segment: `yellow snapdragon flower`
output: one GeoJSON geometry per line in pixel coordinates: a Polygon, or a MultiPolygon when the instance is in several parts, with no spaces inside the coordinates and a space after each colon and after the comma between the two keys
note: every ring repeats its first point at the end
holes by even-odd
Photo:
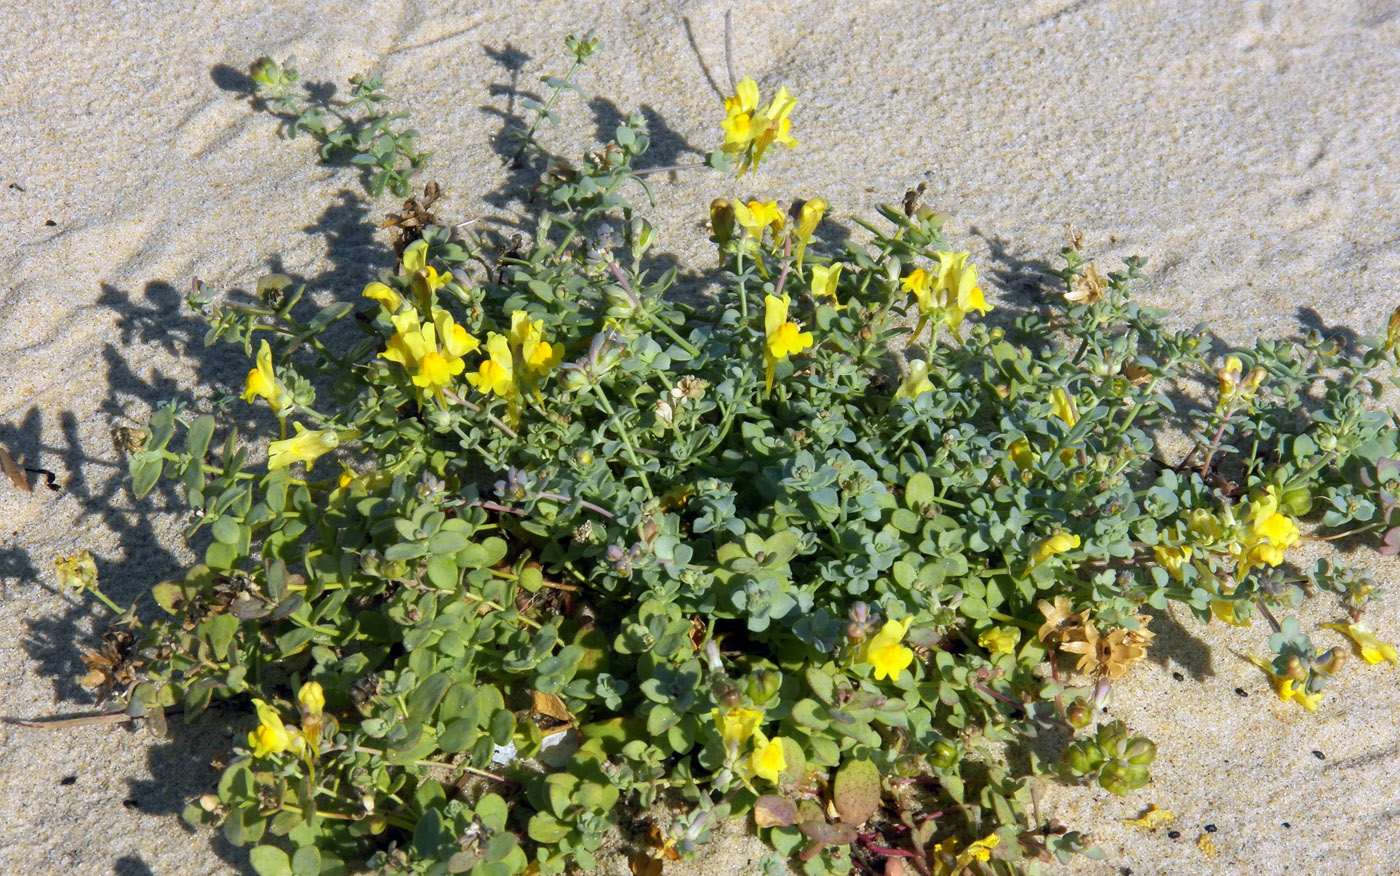
{"type": "Polygon", "coordinates": [[[915,359],[909,361],[909,373],[896,390],[893,397],[895,401],[912,401],[925,392],[932,391],[934,387],[928,376],[929,372],[929,365],[927,361],[915,359]]]}
{"type": "Polygon", "coordinates": [[[532,375],[541,375],[548,372],[562,360],[563,349],[560,345],[552,345],[543,338],[543,320],[531,321],[526,311],[515,311],[512,316],[512,323],[509,339],[511,344],[520,351],[521,361],[525,371],[532,375]]]}
{"type": "MultiPolygon", "coordinates": [[[[798,272],[801,273],[806,248],[828,207],[828,203],[823,199],[818,197],[809,199],[803,202],[798,212],[798,226],[794,233],[796,240],[796,263],[798,272]]],[[[816,279],[813,283],[815,293],[816,279]]],[[[839,272],[839,265],[834,269],[839,272]]]]}
{"type": "Polygon", "coordinates": [[[814,299],[820,302],[827,298],[836,311],[844,310],[846,306],[839,303],[837,291],[842,265],[838,264],[830,266],[822,266],[814,265],[811,271],[810,289],[814,299]]]}
{"type": "Polygon", "coordinates": [[[303,684],[299,689],[297,695],[298,704],[309,714],[318,715],[322,714],[325,704],[324,690],[318,682],[311,681],[303,684]]]}
{"type": "Polygon", "coordinates": [[[494,394],[501,398],[509,400],[516,398],[519,393],[515,375],[514,360],[507,337],[496,333],[489,333],[486,346],[489,357],[481,363],[476,374],[468,374],[466,378],[471,385],[484,394],[494,394]]]}
{"type": "Polygon", "coordinates": [[[723,714],[717,709],[712,710],[711,714],[727,750],[735,752],[756,733],[763,716],[763,712],[739,708],[730,708],[723,714]]]}
{"type": "Polygon", "coordinates": [[[268,470],[283,468],[298,462],[310,465],[321,456],[335,449],[341,442],[358,436],[358,430],[349,430],[338,432],[334,430],[308,430],[299,423],[294,423],[296,433],[293,438],[270,442],[269,448],[268,470]]]}
{"type": "Polygon", "coordinates": [[[1173,546],[1165,545],[1158,545],[1153,548],[1155,557],[1159,565],[1166,569],[1172,577],[1181,581],[1183,577],[1183,566],[1188,564],[1194,551],[1190,545],[1173,546]]]}
{"type": "Polygon", "coordinates": [[[982,632],[978,638],[978,644],[993,654],[1004,653],[1010,654],[1014,652],[1020,638],[1020,631],[1014,627],[998,626],[982,632]]]}
{"type": "Polygon", "coordinates": [[[1063,532],[1059,532],[1044,539],[1034,550],[1029,568],[1034,568],[1052,557],[1080,547],[1081,541],[1079,536],[1063,532]]]}
{"type": "Polygon", "coordinates": [[[811,347],[814,343],[812,332],[802,332],[798,325],[788,319],[790,296],[785,293],[780,298],[770,294],[765,296],[765,348],[766,370],[765,391],[770,393],[777,362],[811,347]]]}
{"type": "Polygon", "coordinates": [[[378,303],[390,314],[396,313],[403,305],[404,299],[396,290],[381,282],[376,281],[366,285],[362,291],[362,296],[378,303]]]}
{"type": "Polygon", "coordinates": [[[1051,393],[1051,413],[1058,418],[1068,427],[1073,427],[1077,422],[1079,417],[1074,400],[1063,387],[1055,387],[1051,393]]]}
{"type": "Polygon", "coordinates": [[[754,729],[754,749],[747,762],[748,769],[751,773],[772,783],[776,783],[780,775],[787,767],[782,737],[767,738],[761,730],[754,729]]]}
{"type": "Polygon", "coordinates": [[[766,229],[771,227],[775,234],[785,228],[785,216],[775,201],[750,201],[746,203],[737,200],[733,201],[733,214],[736,222],[744,229],[746,242],[760,243],[766,229]]]}
{"type": "Polygon", "coordinates": [[[433,323],[421,325],[418,310],[410,308],[390,317],[396,332],[390,339],[382,356],[385,360],[400,364],[410,373],[413,384],[442,401],[444,388],[451,384],[454,377],[462,373],[465,367],[462,356],[479,348],[479,342],[454,321],[447,311],[433,307],[433,323]]]}
{"type": "Polygon", "coordinates": [[[1363,661],[1372,666],[1384,660],[1400,666],[1400,652],[1396,646],[1381,640],[1363,623],[1341,624],[1325,623],[1320,626],[1346,634],[1355,644],[1363,661]]]}
{"type": "Polygon", "coordinates": [[[276,416],[283,419],[293,406],[293,400],[285,388],[276,377],[273,367],[271,350],[267,340],[262,340],[256,360],[256,367],[248,372],[245,384],[245,390],[241,397],[243,401],[251,402],[258,397],[264,398],[276,416]]]}
{"type": "Polygon", "coordinates": [[[1246,502],[1244,534],[1239,543],[1240,555],[1235,577],[1240,580],[1252,567],[1260,565],[1277,566],[1282,562],[1285,550],[1300,540],[1300,533],[1295,520],[1279,511],[1280,499],[1278,487],[1270,485],[1263,493],[1246,502]]]}
{"type": "Polygon", "coordinates": [[[259,721],[258,727],[249,733],[248,744],[253,750],[254,757],[261,758],[291,750],[299,752],[304,745],[304,740],[295,728],[287,729],[276,709],[259,699],[253,700],[259,721]]]}
{"type": "Polygon", "coordinates": [[[936,276],[921,268],[911,271],[901,282],[902,288],[913,296],[921,315],[913,336],[918,336],[929,321],[946,324],[958,338],[961,324],[970,312],[985,314],[991,310],[978,283],[977,268],[966,263],[970,252],[953,253],[944,251],[936,254],[939,262],[936,276]]]}
{"type": "Polygon", "coordinates": [[[797,141],[789,135],[790,123],[789,115],[797,103],[785,86],[781,87],[767,106],[760,107],[760,96],[757,84],[748,76],[736,85],[736,94],[723,100],[726,116],[720,125],[725,134],[721,151],[739,157],[739,175],[758,165],[766,149],[775,142],[790,148],[797,146],[797,141]]]}
{"type": "Polygon", "coordinates": [[[860,660],[872,666],[874,680],[888,679],[894,681],[898,679],[899,675],[913,663],[914,655],[912,650],[900,644],[913,620],[907,618],[903,621],[887,620],[881,630],[868,640],[860,650],[860,660]]]}

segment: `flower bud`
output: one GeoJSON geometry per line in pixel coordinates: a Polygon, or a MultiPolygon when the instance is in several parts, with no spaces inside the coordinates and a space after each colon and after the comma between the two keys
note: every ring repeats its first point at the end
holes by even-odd
{"type": "Polygon", "coordinates": [[[944,740],[935,744],[929,756],[929,763],[936,768],[946,770],[951,768],[959,761],[959,752],[956,745],[944,740]]]}
{"type": "Polygon", "coordinates": [[[1138,736],[1131,739],[1128,743],[1125,753],[1125,757],[1130,764],[1142,766],[1155,762],[1156,752],[1155,744],[1145,737],[1138,736]]]}
{"type": "Polygon", "coordinates": [[[303,715],[319,715],[323,712],[325,701],[323,688],[318,682],[310,681],[302,685],[297,694],[297,701],[301,706],[303,715]]]}
{"type": "Polygon", "coordinates": [[[781,673],[767,670],[762,670],[750,674],[747,683],[747,692],[751,700],[758,705],[764,705],[778,693],[782,680],[781,673]]]}
{"type": "Polygon", "coordinates": [[[632,220],[630,228],[632,241],[631,252],[634,260],[640,260],[655,240],[655,231],[652,225],[644,219],[639,217],[632,220]]]}
{"type": "Polygon", "coordinates": [[[1083,699],[1076,699],[1066,710],[1066,717],[1070,724],[1077,729],[1083,729],[1092,721],[1093,711],[1083,699]]]}
{"type": "Polygon", "coordinates": [[[735,218],[733,208],[730,201],[725,198],[715,198],[710,207],[710,222],[715,242],[722,251],[733,238],[735,218]]]}

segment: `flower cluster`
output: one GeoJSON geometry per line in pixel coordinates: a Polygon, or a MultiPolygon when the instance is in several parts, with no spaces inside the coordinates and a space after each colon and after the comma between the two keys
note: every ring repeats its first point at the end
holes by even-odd
{"type": "Polygon", "coordinates": [[[901,280],[902,288],[912,295],[917,306],[920,319],[912,335],[917,339],[931,321],[937,330],[938,324],[946,324],[956,337],[960,335],[960,327],[967,316],[973,312],[984,315],[992,310],[979,286],[976,266],[967,264],[969,252],[944,252],[937,253],[938,263],[935,273],[918,267],[909,273],[901,280]]]}
{"type": "Polygon", "coordinates": [[[755,80],[746,77],[738,83],[735,94],[724,99],[725,119],[720,123],[724,133],[722,152],[738,159],[738,172],[740,176],[760,164],[768,147],[775,143],[791,148],[798,144],[789,134],[791,124],[789,116],[797,104],[785,86],[781,87],[769,103],[760,107],[760,93],[755,80]]]}

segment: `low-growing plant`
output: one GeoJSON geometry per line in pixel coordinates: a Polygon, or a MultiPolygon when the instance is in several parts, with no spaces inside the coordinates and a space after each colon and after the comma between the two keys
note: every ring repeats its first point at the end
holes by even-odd
{"type": "MultiPolygon", "coordinates": [[[[264,279],[252,304],[190,296],[216,341],[240,344],[254,361],[242,400],[271,410],[282,434],[247,438],[176,401],[158,408],[130,461],[138,497],[166,478],[181,483],[204,562],[153,589],[162,620],[122,614],[85,680],[160,730],[171,706],[190,720],[223,701],[247,740],[231,752],[217,787],[184,813],[250,850],[258,873],[508,874],[594,868],[602,839],[628,813],[654,822],[633,869],[654,874],[671,858],[700,854],[712,826],[747,816],[776,850],[764,870],[884,872],[889,858],[922,874],[1034,871],[1039,861],[1094,849],[1032,805],[1041,776],[1126,793],[1147,783],[1156,747],[1120,722],[1092,726],[1097,708],[1152,644],[1151,617],[1178,602],[1204,622],[1269,623],[1273,658],[1259,661],[1282,697],[1315,709],[1343,649],[1318,649],[1285,612],[1316,589],[1339,594],[1349,615],[1340,625],[1369,663],[1398,657],[1360,622],[1375,583],[1328,560],[1302,572],[1290,560],[1298,542],[1355,536],[1398,550],[1395,415],[1377,407],[1383,375],[1395,386],[1400,319],[1353,351],[1317,334],[1224,352],[1202,331],[1174,331],[1129,295],[1143,262],[1107,274],[1071,246],[1045,300],[1009,316],[935,214],[911,196],[840,248],[823,243],[827,204],[813,192],[787,202],[718,198],[708,212],[722,267],[702,271],[714,295],[670,295],[678,271],[654,266],[655,230],[629,196],[645,193],[646,124],[632,114],[602,148],[539,182],[534,236],[508,245],[425,222],[405,223],[398,267],[351,300],[316,307],[285,276],[264,279]],[[1189,434],[1190,452],[1172,459],[1160,437],[1173,427],[1189,434]]],[[[419,167],[418,153],[378,115],[365,128],[333,131],[292,92],[295,68],[259,60],[255,84],[333,150],[348,144],[380,168],[368,185],[408,194],[395,154],[419,167]]],[[[743,80],[725,103],[722,143],[708,163],[744,175],[788,145],[793,96],[743,80]]],[[[536,115],[548,120],[597,44],[570,38],[574,66],[536,115]]],[[[90,558],[60,561],[65,581],[100,595],[90,558]]],[[[354,99],[376,113],[378,80],[356,80],[354,99]]],[[[542,153],[536,123],[517,142],[542,153]]]]}

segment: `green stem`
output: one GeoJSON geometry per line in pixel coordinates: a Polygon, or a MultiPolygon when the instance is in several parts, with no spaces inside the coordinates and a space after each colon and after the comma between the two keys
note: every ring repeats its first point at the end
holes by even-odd
{"type": "Polygon", "coordinates": [[[672,328],[644,308],[640,300],[633,290],[629,282],[617,263],[610,260],[608,266],[633,305],[635,310],[647,320],[653,327],[658,329],[667,335],[690,355],[692,359],[697,359],[701,355],[699,350],[683,338],[672,328]]]}
{"type": "Polygon", "coordinates": [[[592,388],[602,407],[610,418],[612,426],[622,441],[629,458],[650,498],[655,498],[655,494],[650,484],[645,471],[638,460],[637,453],[629,431],[625,427],[601,388],[595,384],[592,388]]]}
{"type": "Polygon", "coordinates": [[[550,112],[567,85],[571,85],[573,76],[583,65],[582,61],[576,60],[567,73],[561,84],[555,87],[553,92],[541,111],[538,111],[535,119],[523,138],[519,147],[511,157],[508,163],[513,164],[528,147],[535,144],[534,137],[544,119],[549,116],[550,112]]]}

